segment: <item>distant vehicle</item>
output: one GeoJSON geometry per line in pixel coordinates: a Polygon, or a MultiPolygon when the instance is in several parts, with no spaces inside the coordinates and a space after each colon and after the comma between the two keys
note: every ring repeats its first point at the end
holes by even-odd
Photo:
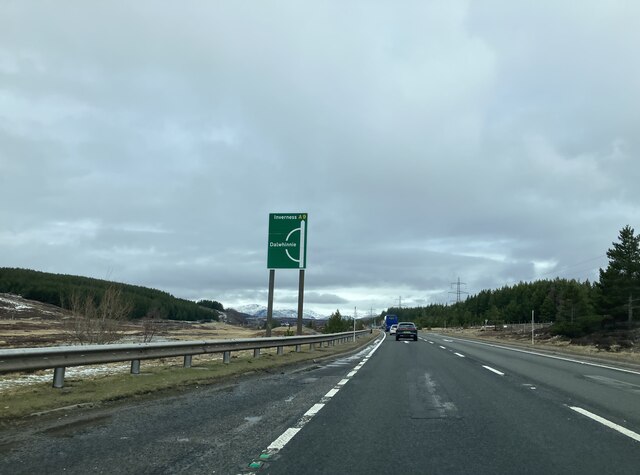
{"type": "Polygon", "coordinates": [[[417,334],[417,328],[413,322],[400,322],[397,326],[396,333],[395,331],[396,338],[396,342],[402,338],[410,338],[417,342],[418,337],[417,334]]]}
{"type": "Polygon", "coordinates": [[[394,324],[390,326],[389,330],[389,334],[391,335],[396,334],[397,329],[398,325],[396,324],[394,324]]]}
{"type": "Polygon", "coordinates": [[[396,324],[398,323],[398,319],[397,315],[386,315],[384,318],[383,326],[386,332],[389,332],[390,330],[391,325],[396,324]]]}

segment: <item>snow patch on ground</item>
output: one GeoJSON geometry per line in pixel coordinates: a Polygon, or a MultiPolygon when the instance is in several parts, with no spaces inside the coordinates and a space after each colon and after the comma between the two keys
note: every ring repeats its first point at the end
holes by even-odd
{"type": "Polygon", "coordinates": [[[16,295],[15,299],[0,296],[0,302],[3,302],[11,306],[16,310],[22,310],[33,309],[34,307],[25,304],[25,303],[17,299],[22,299],[16,295]]]}
{"type": "MultiPolygon", "coordinates": [[[[109,374],[130,372],[130,364],[110,364],[108,365],[78,367],[70,367],[65,370],[65,379],[70,378],[89,378],[109,374]]],[[[54,369],[41,371],[36,374],[26,374],[18,376],[0,376],[0,393],[13,388],[25,386],[47,382],[53,384],[53,377],[54,369]]]]}

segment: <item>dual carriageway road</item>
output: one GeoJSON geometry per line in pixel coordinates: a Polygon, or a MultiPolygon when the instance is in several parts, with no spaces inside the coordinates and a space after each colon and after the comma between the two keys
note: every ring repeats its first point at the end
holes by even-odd
{"type": "Polygon", "coordinates": [[[640,465],[640,369],[542,354],[533,351],[421,332],[417,342],[383,338],[356,354],[268,375],[249,375],[223,385],[200,388],[167,398],[141,401],[122,406],[66,415],[45,424],[34,423],[18,434],[0,431],[0,473],[91,473],[342,474],[466,474],[527,473],[636,474],[640,465]]]}

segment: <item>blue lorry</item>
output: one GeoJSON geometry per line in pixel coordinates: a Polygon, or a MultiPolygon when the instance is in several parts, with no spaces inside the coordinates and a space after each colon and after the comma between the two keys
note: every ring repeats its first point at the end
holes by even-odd
{"type": "Polygon", "coordinates": [[[397,315],[385,315],[383,325],[385,329],[385,332],[389,332],[391,326],[398,323],[398,319],[397,315]]]}

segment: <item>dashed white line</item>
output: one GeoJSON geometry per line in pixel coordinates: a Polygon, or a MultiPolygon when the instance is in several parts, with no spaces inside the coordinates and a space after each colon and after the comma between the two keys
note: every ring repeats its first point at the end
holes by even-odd
{"type": "Polygon", "coordinates": [[[483,369],[484,368],[492,372],[501,376],[504,376],[504,373],[493,368],[485,365],[483,365],[483,369]]]}
{"type": "Polygon", "coordinates": [[[441,345],[438,346],[442,349],[446,349],[447,348],[441,345]]]}
{"type": "Polygon", "coordinates": [[[281,450],[300,430],[300,428],[289,428],[270,444],[267,449],[270,450],[281,450]]]}
{"type": "Polygon", "coordinates": [[[573,410],[579,413],[612,429],[617,431],[630,438],[640,443],[640,434],[637,433],[590,412],[584,409],[578,407],[568,406],[573,410]]]}
{"type": "Polygon", "coordinates": [[[571,358],[546,354],[534,351],[518,349],[510,347],[494,344],[470,340],[460,339],[456,339],[456,341],[473,344],[492,347],[517,352],[534,355],[542,357],[575,363],[583,365],[608,369],[627,373],[640,375],[640,371],[623,368],[602,364],[578,360],[571,358]]]}
{"type": "Polygon", "coordinates": [[[463,358],[466,357],[462,354],[455,352],[454,353],[455,355],[459,357],[463,358]]]}
{"type": "MultiPolygon", "coordinates": [[[[279,451],[301,430],[303,426],[324,407],[325,403],[317,403],[309,409],[298,422],[297,427],[291,427],[287,429],[267,447],[267,451],[271,454],[279,451]]],[[[331,398],[336,395],[341,388],[349,381],[349,378],[353,377],[362,366],[373,354],[385,340],[386,336],[385,334],[382,339],[360,363],[347,376],[347,377],[338,382],[336,386],[329,391],[323,398],[324,401],[331,398]]]]}
{"type": "Polygon", "coordinates": [[[319,412],[324,406],[326,404],[320,403],[314,404],[304,415],[307,416],[313,416],[319,412]]]}
{"type": "Polygon", "coordinates": [[[337,388],[333,388],[323,397],[326,398],[332,398],[340,390],[337,388]]]}

